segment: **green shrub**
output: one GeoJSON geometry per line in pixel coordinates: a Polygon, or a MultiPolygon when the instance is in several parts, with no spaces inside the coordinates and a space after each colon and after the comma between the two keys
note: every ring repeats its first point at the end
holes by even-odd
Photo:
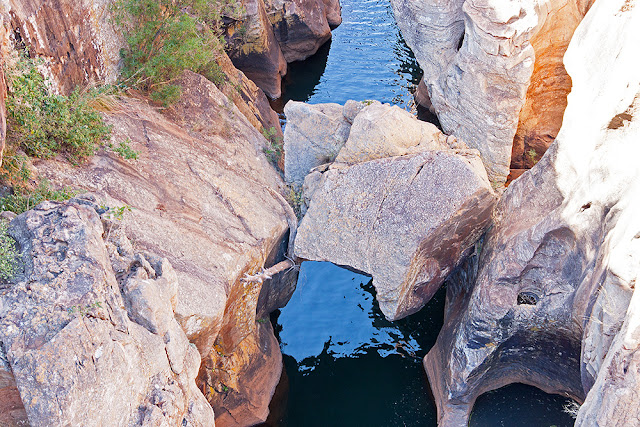
{"type": "Polygon", "coordinates": [[[77,192],[67,187],[57,190],[52,190],[46,180],[42,180],[34,190],[29,189],[26,187],[14,187],[14,193],[5,197],[0,199],[0,211],[11,211],[17,214],[20,214],[32,208],[46,200],[59,201],[65,201],[75,196],[77,192]]]}
{"type": "MultiPolygon", "coordinates": [[[[9,85],[9,92],[6,102],[8,122],[7,133],[7,141],[15,147],[19,147],[29,155],[40,158],[50,158],[61,152],[74,164],[95,153],[97,149],[110,135],[110,127],[105,125],[100,115],[90,104],[93,98],[99,94],[97,90],[82,91],[76,90],[69,96],[50,94],[44,78],[38,71],[34,60],[22,57],[13,68],[6,71],[9,85]]],[[[19,161],[19,157],[13,160],[19,161]]]]}
{"type": "Polygon", "coordinates": [[[235,0],[117,0],[113,7],[114,21],[123,31],[127,47],[120,52],[124,63],[122,76],[127,83],[149,93],[152,99],[168,105],[178,100],[181,93],[179,87],[174,84],[176,78],[186,69],[203,74],[214,82],[224,80],[222,71],[216,61],[216,56],[223,48],[224,43],[220,35],[221,21],[223,15],[237,14],[241,12],[239,2],[235,0]]]}
{"type": "Polygon", "coordinates": [[[267,145],[263,150],[268,160],[276,167],[277,167],[279,159],[280,159],[283,153],[283,145],[282,138],[276,135],[276,131],[275,127],[272,127],[267,130],[263,128],[262,133],[267,141],[267,145]]]}
{"type": "Polygon", "coordinates": [[[13,238],[8,235],[7,230],[8,226],[5,221],[0,221],[0,279],[5,280],[11,279],[15,274],[17,270],[17,265],[18,253],[15,247],[13,238]]]}
{"type": "Polygon", "coordinates": [[[110,142],[109,146],[110,150],[118,154],[123,158],[127,160],[137,160],[139,152],[132,149],[130,145],[131,141],[128,137],[122,141],[115,148],[110,142]]]}

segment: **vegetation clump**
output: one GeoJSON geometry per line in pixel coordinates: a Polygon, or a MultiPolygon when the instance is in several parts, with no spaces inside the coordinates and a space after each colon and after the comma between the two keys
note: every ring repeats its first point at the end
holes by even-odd
{"type": "Polygon", "coordinates": [[[65,201],[75,196],[78,192],[66,187],[59,190],[55,190],[51,189],[47,181],[43,180],[33,189],[26,185],[20,186],[14,186],[13,193],[0,199],[0,211],[9,211],[20,214],[29,210],[46,200],[59,201],[65,201]]]}
{"type": "Polygon", "coordinates": [[[267,141],[267,146],[263,150],[268,160],[277,168],[279,161],[282,156],[283,152],[283,143],[282,138],[276,135],[276,131],[275,127],[272,127],[268,129],[262,129],[262,134],[267,141]]]}
{"type": "MultiPolygon", "coordinates": [[[[51,93],[44,78],[37,69],[36,61],[24,56],[10,69],[6,70],[10,90],[6,101],[8,124],[7,141],[12,147],[8,151],[20,149],[30,156],[47,159],[62,152],[75,165],[94,153],[109,137],[112,130],[105,124],[100,115],[91,105],[92,99],[98,96],[100,91],[96,89],[82,91],[77,89],[68,96],[51,93]]],[[[8,159],[10,163],[19,163],[19,159],[8,159]]]]}
{"type": "Polygon", "coordinates": [[[117,0],[113,6],[114,21],[123,31],[127,47],[120,52],[124,63],[122,75],[125,82],[150,94],[151,98],[166,105],[173,103],[179,99],[181,92],[175,81],[184,70],[190,70],[201,74],[218,85],[226,79],[215,58],[223,49],[224,41],[221,35],[222,16],[234,16],[243,12],[240,2],[232,0],[117,0]]]}
{"type": "Polygon", "coordinates": [[[0,221],[0,279],[5,280],[11,279],[16,273],[18,265],[17,258],[18,260],[18,253],[15,247],[14,241],[12,237],[8,235],[8,224],[4,221],[0,221]]]}

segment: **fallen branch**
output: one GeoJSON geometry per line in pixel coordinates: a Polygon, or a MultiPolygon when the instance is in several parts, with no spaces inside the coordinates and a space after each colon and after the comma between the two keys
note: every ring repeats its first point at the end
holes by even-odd
{"type": "Polygon", "coordinates": [[[252,275],[246,273],[242,280],[245,282],[256,283],[262,283],[266,280],[270,279],[275,275],[279,273],[296,267],[295,262],[289,259],[285,259],[287,260],[282,261],[267,269],[261,269],[261,271],[252,275]]]}

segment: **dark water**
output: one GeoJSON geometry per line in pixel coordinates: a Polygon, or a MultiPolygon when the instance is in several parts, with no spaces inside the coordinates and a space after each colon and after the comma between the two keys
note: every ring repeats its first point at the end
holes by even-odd
{"type": "MultiPolygon", "coordinates": [[[[424,309],[411,317],[392,323],[387,321],[379,310],[369,278],[326,263],[306,262],[302,264],[297,290],[288,305],[272,317],[282,348],[285,372],[273,403],[270,424],[282,427],[345,426],[436,426],[436,411],[422,365],[422,358],[434,344],[442,324],[444,304],[444,289],[440,290],[424,309]]],[[[288,100],[318,103],[373,99],[411,109],[412,94],[421,75],[418,65],[400,35],[388,0],[342,0],[343,24],[333,32],[333,39],[322,47],[317,54],[305,61],[291,64],[283,85],[283,97],[272,105],[279,111],[288,100]]],[[[567,399],[546,394],[532,387],[517,384],[480,396],[471,418],[470,426],[570,426],[574,421],[561,410],[567,399]]]]}
{"type": "MultiPolygon", "coordinates": [[[[272,423],[281,427],[344,426],[436,426],[436,411],[422,365],[422,358],[434,344],[442,324],[445,296],[443,287],[420,313],[395,322],[386,321],[374,297],[374,290],[369,278],[328,263],[303,262],[297,289],[288,305],[274,319],[283,354],[286,374],[284,392],[289,392],[272,423]]],[[[529,386],[516,384],[480,396],[471,417],[470,426],[560,427],[573,425],[573,420],[561,410],[567,399],[545,393],[529,386]]]]}

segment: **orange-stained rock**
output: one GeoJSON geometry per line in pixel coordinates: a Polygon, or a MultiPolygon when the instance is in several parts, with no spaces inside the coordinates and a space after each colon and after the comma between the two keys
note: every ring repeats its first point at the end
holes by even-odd
{"type": "MultiPolygon", "coordinates": [[[[2,163],[3,156],[6,140],[6,114],[7,116],[6,106],[5,102],[7,94],[7,90],[5,78],[4,73],[4,69],[0,66],[0,166],[2,163]]],[[[0,51],[0,65],[2,62],[2,55],[0,51]]]]}
{"type": "Polygon", "coordinates": [[[263,0],[248,0],[243,3],[246,11],[243,17],[226,28],[225,35],[229,49],[229,55],[233,61],[234,65],[240,69],[272,99],[279,98],[281,94],[281,80],[287,70],[287,64],[274,34],[272,25],[267,16],[263,0]]]}
{"type": "Polygon", "coordinates": [[[7,49],[10,37],[18,44],[28,48],[30,55],[44,58],[47,69],[60,92],[68,93],[78,85],[84,85],[91,81],[104,82],[112,82],[116,80],[120,49],[123,45],[123,40],[111,23],[108,11],[111,0],[58,0],[54,1],[36,0],[7,0],[0,8],[0,26],[4,27],[1,41],[3,49],[7,49]]]}
{"type": "Polygon", "coordinates": [[[571,79],[563,66],[563,58],[574,31],[584,16],[584,12],[576,1],[554,0],[549,3],[547,15],[539,17],[543,25],[530,41],[535,53],[535,63],[525,101],[519,116],[518,127],[513,142],[511,161],[511,169],[531,168],[542,156],[548,147],[554,140],[562,124],[562,120],[567,103],[567,96],[571,89],[571,79]]]}
{"type": "MultiPolygon", "coordinates": [[[[247,345],[251,340],[275,342],[275,337],[257,336],[256,320],[257,302],[262,290],[260,286],[245,292],[241,279],[245,272],[254,273],[266,263],[280,261],[282,241],[288,227],[282,202],[273,192],[283,185],[280,177],[268,163],[263,153],[266,141],[229,99],[212,83],[196,73],[186,72],[180,82],[183,89],[182,99],[163,114],[137,100],[124,100],[121,111],[108,115],[105,120],[113,126],[114,144],[129,137],[133,149],[140,152],[138,160],[126,161],[111,152],[101,152],[79,168],[54,160],[38,162],[37,169],[54,185],[64,185],[90,190],[112,206],[130,205],[133,211],[126,213],[122,223],[137,248],[166,257],[174,267],[179,281],[176,317],[192,342],[196,344],[204,360],[215,354],[214,343],[235,343],[225,347],[231,355],[236,347],[241,350],[234,366],[239,376],[234,388],[240,395],[230,410],[238,419],[245,413],[265,420],[269,401],[281,372],[278,346],[247,345]],[[262,360],[266,368],[258,370],[264,379],[258,384],[255,379],[257,366],[244,364],[254,360],[262,360]]],[[[222,413],[227,402],[215,408],[222,413]]],[[[261,329],[262,334],[272,333],[261,329]]]]}
{"type": "Polygon", "coordinates": [[[6,357],[0,348],[0,426],[13,427],[21,425],[27,425],[27,415],[18,390],[13,375],[9,366],[5,366],[3,361],[6,357]]]}
{"type": "Polygon", "coordinates": [[[270,131],[272,127],[274,130],[273,137],[282,141],[283,135],[278,116],[271,107],[267,98],[262,90],[240,70],[236,68],[226,53],[221,52],[217,59],[218,63],[227,77],[228,81],[220,86],[220,90],[226,95],[231,98],[236,106],[255,128],[262,132],[263,130],[270,131]]]}

